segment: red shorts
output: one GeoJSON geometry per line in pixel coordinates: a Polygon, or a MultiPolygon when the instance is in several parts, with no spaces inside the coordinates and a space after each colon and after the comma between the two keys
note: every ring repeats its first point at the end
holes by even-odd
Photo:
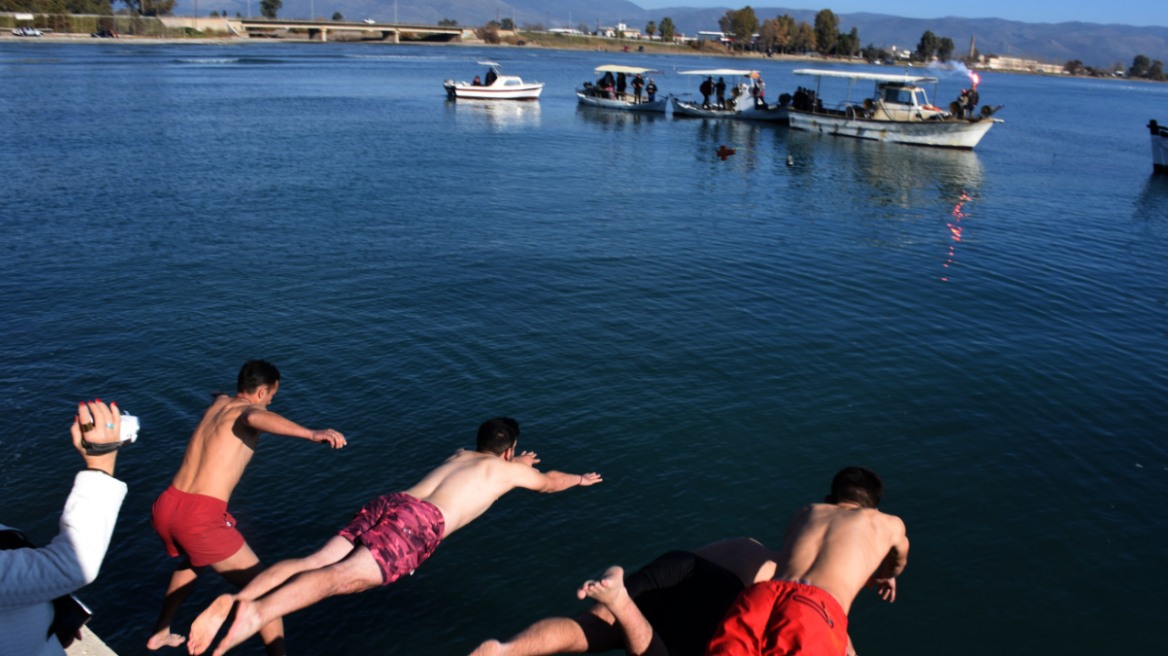
{"type": "Polygon", "coordinates": [[[173,557],[181,555],[188,556],[193,567],[200,567],[216,563],[233,556],[246,542],[237,529],[235,520],[227,511],[227,502],[209,496],[185,493],[170,485],[157,499],[152,510],[152,525],[162,540],[167,553],[173,557]]]}
{"type": "Polygon", "coordinates": [[[353,520],[337,534],[357,545],[363,545],[368,549],[380,568],[384,586],[403,576],[411,573],[433,553],[444,535],[445,519],[441,511],[432,504],[404,493],[394,493],[373,499],[357,512],[353,520]]]}
{"type": "Polygon", "coordinates": [[[847,617],[837,600],[821,588],[799,582],[771,580],[750,586],[740,594],[726,615],[707,648],[706,656],[781,656],[803,654],[818,656],[844,656],[847,644],[847,617]]]}

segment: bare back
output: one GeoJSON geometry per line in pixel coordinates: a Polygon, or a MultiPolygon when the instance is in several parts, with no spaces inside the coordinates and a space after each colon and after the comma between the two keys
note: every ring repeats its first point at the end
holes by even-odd
{"type": "Polygon", "coordinates": [[[528,464],[506,460],[496,455],[461,449],[424,477],[418,484],[402,492],[434,504],[441,510],[445,519],[445,536],[450,534],[482,515],[500,496],[517,487],[550,492],[548,476],[557,472],[542,474],[528,464]]]}
{"type": "Polygon", "coordinates": [[[205,413],[188,444],[182,465],[171,483],[179,490],[187,493],[204,495],[227,501],[238,483],[258,444],[259,432],[240,419],[245,412],[257,408],[262,410],[263,406],[242,398],[223,395],[217,397],[205,413]]]}
{"type": "Polygon", "coordinates": [[[802,580],[825,590],[834,596],[846,612],[857,594],[879,570],[885,570],[885,576],[893,576],[902,569],[907,558],[908,543],[903,522],[898,518],[871,508],[860,508],[852,505],[815,504],[798,511],[787,531],[775,578],[787,580],[802,580]]]}

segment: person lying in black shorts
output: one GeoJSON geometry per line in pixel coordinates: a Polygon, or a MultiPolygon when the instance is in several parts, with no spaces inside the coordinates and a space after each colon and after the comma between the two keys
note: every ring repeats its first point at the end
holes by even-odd
{"type": "MultiPolygon", "coordinates": [[[[720,541],[693,551],[672,551],[662,555],[624,580],[628,595],[652,628],[653,638],[658,639],[672,656],[701,656],[724,616],[740,592],[750,585],[773,578],[778,554],[752,539],[743,537],[720,541]]],[[[504,643],[494,640],[482,643],[470,656],[540,656],[565,653],[598,653],[622,648],[638,654],[644,652],[643,648],[629,649],[631,644],[645,641],[630,637],[606,604],[599,603],[574,618],[548,618],[537,622],[504,643]]],[[[577,595],[585,597],[587,584],[577,595]]]]}

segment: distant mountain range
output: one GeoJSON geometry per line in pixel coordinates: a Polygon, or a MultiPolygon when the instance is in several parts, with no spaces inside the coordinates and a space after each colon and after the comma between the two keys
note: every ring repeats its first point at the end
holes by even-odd
{"type": "MultiPolygon", "coordinates": [[[[1089,65],[1100,66],[1121,62],[1128,66],[1139,53],[1168,63],[1168,27],[1144,27],[1082,23],[1026,23],[997,19],[972,19],[955,17],[915,19],[870,13],[839,14],[842,32],[857,27],[863,44],[914,48],[925,30],[953,39],[959,53],[967,53],[971,35],[981,53],[1029,57],[1059,64],[1076,58],[1089,65]]],[[[456,19],[460,25],[477,26],[495,18],[512,17],[516,24],[539,23],[554,27],[585,25],[613,25],[620,21],[642,30],[646,22],[670,16],[681,33],[693,34],[700,30],[717,30],[717,21],[730,7],[677,7],[647,10],[627,0],[591,0],[585,3],[568,0],[396,0],[397,20],[405,22],[435,23],[442,18],[456,19]]],[[[394,0],[311,0],[317,16],[330,16],[336,10],[350,19],[394,20],[394,0]]],[[[817,10],[801,10],[772,7],[754,7],[759,20],[785,14],[812,24],[817,10]]],[[[310,0],[285,0],[281,16],[309,16],[310,0]]],[[[203,7],[215,9],[216,0],[204,0],[203,7]]]]}

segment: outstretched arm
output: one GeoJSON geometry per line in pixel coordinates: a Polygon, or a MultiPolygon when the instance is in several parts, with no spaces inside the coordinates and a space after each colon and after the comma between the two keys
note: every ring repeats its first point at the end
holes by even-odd
{"type": "Polygon", "coordinates": [[[553,493],[562,491],[575,486],[589,486],[601,482],[602,478],[599,474],[593,473],[579,475],[553,471],[544,473],[540,472],[524,462],[518,461],[509,464],[513,487],[520,487],[544,493],[553,493]]]}
{"type": "Polygon", "coordinates": [[[332,429],[319,430],[315,431],[301,426],[275,413],[257,408],[244,413],[241,418],[247,425],[256,430],[273,434],[306,439],[314,442],[327,444],[334,448],[340,448],[348,444],[342,434],[332,429]]]}

